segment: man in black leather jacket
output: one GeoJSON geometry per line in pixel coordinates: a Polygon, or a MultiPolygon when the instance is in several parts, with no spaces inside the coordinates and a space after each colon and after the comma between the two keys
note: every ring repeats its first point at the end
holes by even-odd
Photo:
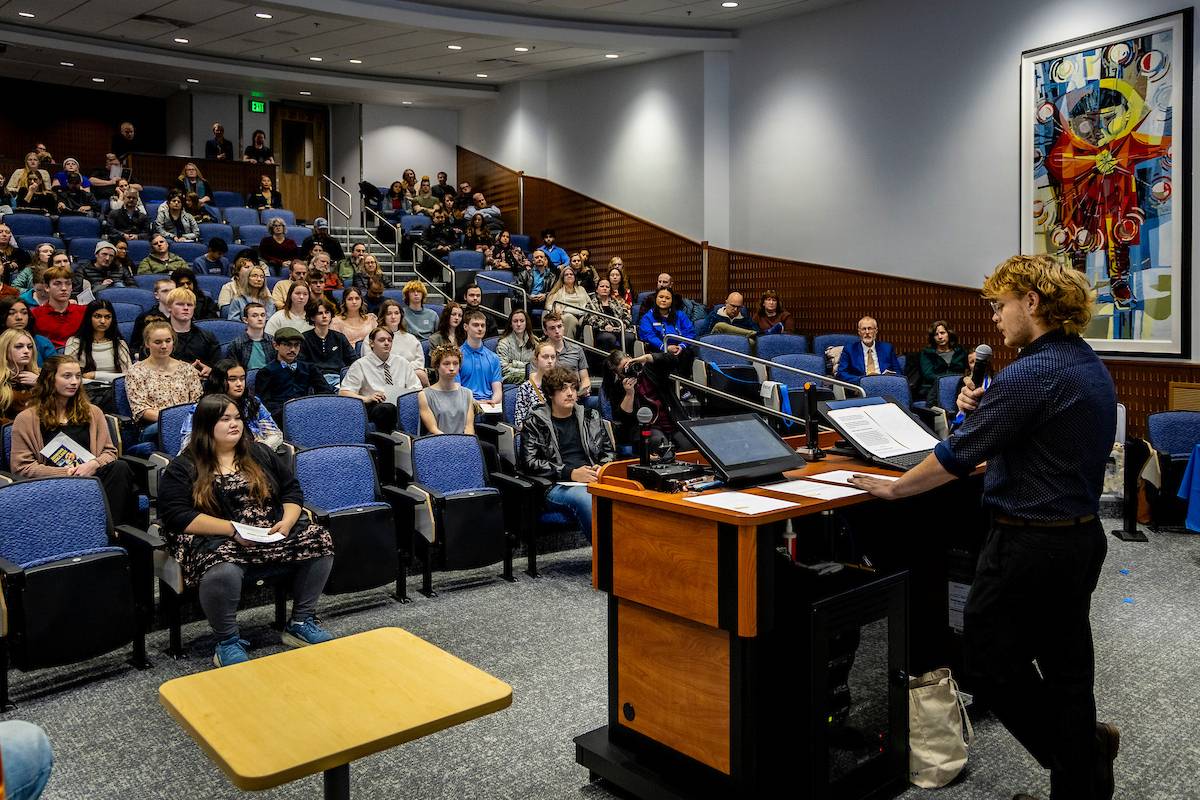
{"type": "Polygon", "coordinates": [[[523,472],[556,482],[545,494],[548,505],[573,515],[586,533],[591,531],[591,499],[586,486],[597,479],[599,466],[615,458],[613,445],[597,411],[577,403],[578,377],[574,371],[556,367],[542,377],[542,389],[548,402],[534,409],[526,419],[522,430],[521,459],[523,472]]]}

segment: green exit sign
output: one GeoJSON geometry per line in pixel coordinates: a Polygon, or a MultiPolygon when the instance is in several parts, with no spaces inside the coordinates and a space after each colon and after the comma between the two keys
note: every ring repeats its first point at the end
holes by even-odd
{"type": "Polygon", "coordinates": [[[249,110],[253,113],[265,113],[266,109],[266,104],[264,100],[252,99],[249,102],[249,110]]]}

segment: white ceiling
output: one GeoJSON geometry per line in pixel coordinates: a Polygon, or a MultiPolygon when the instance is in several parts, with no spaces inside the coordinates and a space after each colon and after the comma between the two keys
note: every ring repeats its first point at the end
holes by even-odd
{"type": "Polygon", "coordinates": [[[721,0],[503,0],[462,3],[396,0],[284,0],[255,4],[215,0],[0,0],[0,40],[9,46],[0,59],[7,73],[34,80],[164,97],[198,78],[197,89],[244,92],[253,89],[286,95],[311,90],[313,99],[331,102],[414,102],[419,105],[460,106],[494,94],[498,85],[519,80],[552,78],[573,71],[601,69],[689,52],[736,47],[736,30],[847,0],[743,0],[737,9],[722,9],[721,0]],[[270,13],[271,19],[256,18],[255,13],[270,13]],[[59,66],[59,61],[71,61],[73,68],[59,66]]]}

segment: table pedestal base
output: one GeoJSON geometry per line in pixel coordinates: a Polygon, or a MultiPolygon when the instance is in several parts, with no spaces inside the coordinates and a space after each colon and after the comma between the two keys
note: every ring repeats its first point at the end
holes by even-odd
{"type": "Polygon", "coordinates": [[[350,779],[349,764],[342,765],[323,772],[324,800],[350,800],[350,779]]]}
{"type": "Polygon", "coordinates": [[[712,797],[714,788],[712,780],[706,776],[689,775],[686,770],[664,770],[661,765],[649,763],[641,754],[611,741],[608,726],[603,726],[575,738],[576,750],[576,762],[588,769],[591,780],[602,778],[641,800],[692,800],[696,798],[712,797]]]}

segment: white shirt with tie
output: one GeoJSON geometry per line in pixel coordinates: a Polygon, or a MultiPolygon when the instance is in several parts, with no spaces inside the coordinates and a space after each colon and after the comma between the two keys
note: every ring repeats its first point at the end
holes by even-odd
{"type": "Polygon", "coordinates": [[[421,389],[421,385],[410,363],[395,353],[391,353],[384,369],[384,363],[373,352],[369,352],[353,362],[339,386],[341,390],[347,390],[355,394],[368,396],[376,392],[384,394],[387,402],[395,404],[399,396],[413,390],[421,389]],[[387,381],[390,372],[391,383],[387,381]]]}

